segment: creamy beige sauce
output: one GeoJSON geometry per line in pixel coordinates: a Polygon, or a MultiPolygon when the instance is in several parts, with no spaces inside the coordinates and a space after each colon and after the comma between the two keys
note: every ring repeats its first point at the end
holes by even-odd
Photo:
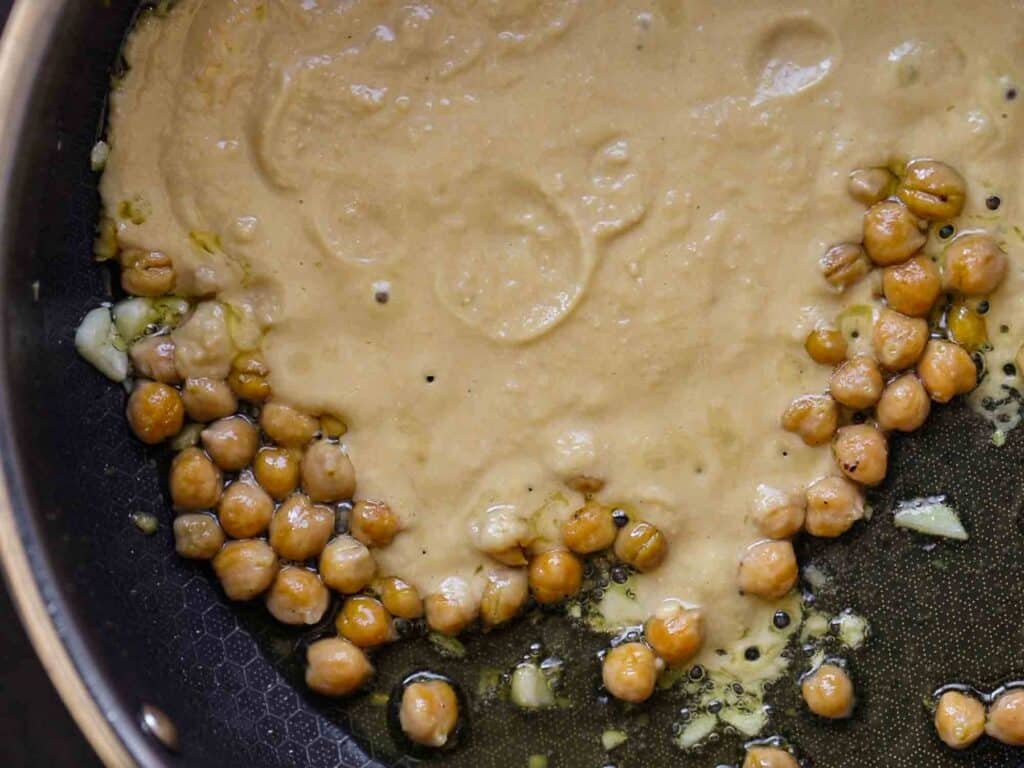
{"type": "Polygon", "coordinates": [[[130,70],[112,97],[110,154],[101,189],[109,212],[132,203],[118,225],[121,244],[163,250],[175,259],[183,293],[218,295],[263,328],[276,397],[345,417],[360,497],[384,498],[399,512],[407,529],[378,560],[428,592],[453,573],[480,584],[489,562],[469,545],[469,519],[490,505],[507,505],[525,517],[581,472],[608,481],[599,499],[631,505],[667,533],[671,554],[660,570],[635,578],[639,601],[648,613],[667,597],[706,607],[710,648],[727,645],[764,620],[765,605],[737,594],[734,575],[740,554],[758,535],[746,517],[758,483],[793,489],[832,469],[827,449],[810,449],[778,428],[779,413],[796,393],[823,390],[828,371],[805,358],[803,336],[848,303],[870,300],[870,282],[837,297],[819,276],[816,260],[829,244],[859,237],[862,209],[844,191],[850,169],[917,155],[941,157],[969,178],[968,215],[983,215],[985,196],[997,191],[1004,203],[993,221],[1014,258],[1007,290],[1021,287],[1020,243],[1009,226],[1021,213],[1023,97],[1007,102],[1006,88],[1023,85],[1024,5],[1010,2],[761,2],[638,0],[436,0],[420,2],[181,0],[165,19],[146,18],[127,46],[130,70]]]}

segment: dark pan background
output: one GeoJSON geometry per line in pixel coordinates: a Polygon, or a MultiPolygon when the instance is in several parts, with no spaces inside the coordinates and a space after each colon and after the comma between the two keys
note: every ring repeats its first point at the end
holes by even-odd
{"type": "MultiPolygon", "coordinates": [[[[34,104],[35,130],[24,146],[14,228],[3,232],[4,381],[10,406],[0,436],[9,442],[5,461],[18,462],[26,480],[14,498],[46,591],[75,658],[137,755],[150,765],[265,768],[376,765],[396,759],[384,709],[361,702],[339,705],[308,696],[300,683],[303,634],[272,624],[259,606],[227,605],[206,568],[173,556],[162,480],[166,457],[131,440],[123,423],[123,394],[76,357],[72,344],[73,329],[86,310],[109,297],[109,274],[89,263],[90,244],[98,203],[87,157],[100,122],[107,75],[134,3],[115,0],[107,7],[98,1],[75,3],[62,23],[60,44],[46,74],[45,97],[34,104]],[[158,704],[177,722],[183,737],[181,754],[167,754],[135,732],[135,718],[142,702],[158,704]],[[145,537],[128,521],[131,512],[154,512],[162,522],[156,535],[145,537]],[[32,281],[40,281],[39,301],[33,301],[32,281]]],[[[949,681],[969,682],[986,689],[1024,674],[1023,431],[996,449],[987,426],[961,407],[941,408],[924,432],[894,444],[891,481],[877,493],[875,518],[835,544],[817,544],[805,552],[835,578],[818,602],[829,611],[851,606],[871,618],[874,634],[868,648],[851,660],[862,703],[857,718],[840,724],[813,723],[796,703],[793,681],[780,681],[771,695],[781,714],[772,727],[797,742],[818,768],[1020,768],[1024,756],[989,742],[960,755],[941,748],[933,734],[924,701],[934,688],[949,681]],[[946,492],[972,534],[965,545],[931,542],[893,528],[889,511],[894,499],[946,492]]],[[[456,766],[519,768],[532,753],[549,753],[552,768],[597,768],[608,762],[598,743],[602,728],[625,722],[631,730],[648,716],[652,726],[614,757],[618,768],[732,765],[740,755],[738,742],[726,738],[699,756],[684,758],[669,745],[668,725],[684,701],[667,697],[632,713],[599,702],[595,654],[603,640],[571,629],[560,619],[541,615],[481,642],[470,638],[467,662],[447,662],[423,642],[384,650],[376,690],[386,691],[405,674],[425,666],[453,675],[472,696],[479,667],[509,668],[533,641],[575,662],[566,684],[575,707],[527,719],[501,703],[475,708],[462,747],[448,762],[456,766]]],[[[0,672],[0,765],[94,765],[14,631],[7,612],[0,615],[3,630],[0,672]]]]}

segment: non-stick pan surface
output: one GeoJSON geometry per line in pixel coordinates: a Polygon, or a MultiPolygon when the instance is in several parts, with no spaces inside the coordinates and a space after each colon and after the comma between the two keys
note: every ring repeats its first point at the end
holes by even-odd
{"type": "MultiPolygon", "coordinates": [[[[33,618],[37,642],[53,623],[89,693],[121,742],[105,752],[115,761],[120,750],[144,765],[242,767],[405,765],[388,730],[387,708],[364,699],[340,705],[314,697],[300,683],[304,634],[270,622],[261,606],[228,605],[206,567],[178,559],[172,550],[163,453],[146,449],[129,436],[123,417],[124,394],[75,356],[72,331],[86,310],[111,297],[109,275],[89,258],[98,201],[88,156],[99,129],[109,73],[135,7],[128,1],[22,0],[5,44],[0,99],[7,110],[0,133],[0,229],[3,317],[0,338],[0,442],[8,503],[5,519],[17,525],[18,539],[6,545],[13,581],[36,584],[20,591],[23,610],[33,589],[43,597],[50,621],[33,618]],[[168,751],[138,728],[140,709],[147,702],[163,709],[178,727],[181,751],[168,751]],[[144,536],[129,519],[136,512],[150,512],[161,520],[157,534],[144,536]]],[[[940,409],[925,431],[894,442],[891,479],[874,498],[875,517],[839,542],[815,546],[806,554],[834,577],[817,602],[830,612],[850,606],[870,618],[873,635],[853,666],[861,699],[856,718],[840,724],[813,723],[796,703],[793,680],[779,681],[770,697],[777,709],[770,730],[790,737],[817,766],[837,768],[1006,767],[1024,765],[1024,756],[988,741],[962,755],[940,748],[923,702],[935,687],[954,680],[989,688],[1024,674],[1024,526],[1024,433],[1012,433],[1003,448],[992,445],[990,428],[960,405],[940,409]],[[890,508],[900,498],[947,493],[971,532],[968,543],[934,543],[892,527],[890,508]]],[[[510,668],[534,641],[575,663],[566,682],[573,707],[530,717],[501,702],[474,707],[463,743],[445,764],[478,768],[525,766],[530,754],[547,754],[553,767],[706,766],[737,762],[739,740],[724,737],[697,756],[684,756],[671,746],[670,724],[686,701],[668,696],[630,712],[600,701],[595,656],[603,641],[547,614],[503,632],[467,640],[467,659],[445,660],[426,642],[395,645],[380,655],[375,690],[386,692],[407,673],[426,667],[452,675],[472,700],[481,667],[510,668]],[[608,725],[637,727],[649,720],[611,760],[600,747],[599,734],[608,725]]],[[[104,738],[78,703],[74,709],[99,744],[104,738]]]]}

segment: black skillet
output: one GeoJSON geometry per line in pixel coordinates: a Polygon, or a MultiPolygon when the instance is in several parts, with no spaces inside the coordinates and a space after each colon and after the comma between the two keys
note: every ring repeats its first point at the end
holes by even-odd
{"type": "MultiPolygon", "coordinates": [[[[137,4],[123,0],[22,0],[9,25],[0,65],[0,222],[3,318],[0,339],[0,448],[6,492],[0,484],[0,536],[7,572],[30,632],[78,721],[110,765],[243,767],[409,765],[388,727],[388,708],[366,698],[341,705],[310,696],[301,685],[302,634],[273,624],[260,606],[228,605],[206,569],[174,556],[169,529],[171,515],[162,484],[165,456],[130,439],[123,420],[124,395],[75,355],[72,331],[86,310],[111,297],[109,275],[92,263],[89,250],[99,206],[88,158],[100,127],[109,74],[137,4]],[[144,705],[158,706],[177,727],[178,750],[171,750],[139,725],[144,705]],[[156,534],[146,537],[129,521],[132,512],[152,512],[161,522],[156,534]]],[[[834,575],[834,588],[818,597],[826,610],[853,607],[870,618],[874,636],[852,664],[861,700],[856,718],[840,724],[813,723],[796,704],[793,680],[780,681],[769,696],[778,711],[769,730],[791,738],[814,765],[826,768],[915,768],[963,765],[996,768],[1024,765],[1024,755],[987,741],[961,755],[940,748],[924,702],[933,688],[954,680],[987,689],[1024,674],[1024,530],[1020,516],[1024,486],[1024,432],[1013,432],[1003,448],[991,444],[989,427],[959,404],[939,409],[925,431],[894,443],[891,479],[875,496],[876,517],[836,543],[809,547],[805,553],[834,575]],[[892,527],[890,511],[894,499],[948,493],[972,535],[966,544],[937,544],[892,527]]],[[[468,640],[466,660],[446,661],[425,641],[398,645],[379,655],[377,691],[386,692],[405,675],[423,667],[450,674],[473,699],[481,667],[509,668],[535,641],[572,662],[565,685],[575,707],[529,718],[500,703],[474,707],[459,747],[442,760],[451,766],[520,768],[532,754],[548,754],[550,767],[641,767],[734,765],[741,755],[739,739],[724,737],[696,756],[683,756],[670,744],[670,725],[686,701],[669,696],[630,712],[600,701],[594,656],[603,642],[552,616],[539,616],[502,633],[468,640]],[[609,758],[598,743],[603,728],[624,723],[634,735],[609,758]]]]}

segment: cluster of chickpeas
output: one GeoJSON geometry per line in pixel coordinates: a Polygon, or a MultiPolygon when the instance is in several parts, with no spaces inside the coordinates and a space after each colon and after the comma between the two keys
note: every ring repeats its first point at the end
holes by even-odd
{"type": "Polygon", "coordinates": [[[980,696],[968,688],[946,690],[938,699],[934,719],[935,728],[940,739],[948,746],[957,750],[965,749],[974,744],[984,733],[1004,744],[1017,747],[1024,746],[1024,688],[1013,687],[1001,689],[988,696],[980,696]]]}

